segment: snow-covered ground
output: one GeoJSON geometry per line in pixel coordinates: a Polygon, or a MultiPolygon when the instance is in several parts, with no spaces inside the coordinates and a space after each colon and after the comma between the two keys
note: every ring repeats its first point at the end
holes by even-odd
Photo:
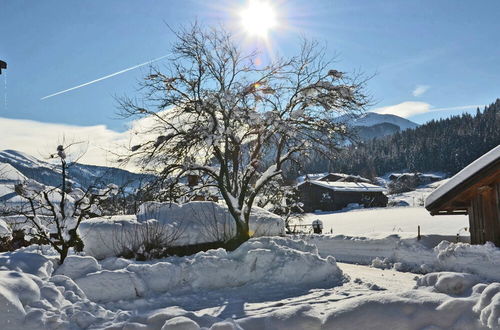
{"type": "Polygon", "coordinates": [[[405,201],[410,206],[401,206],[381,208],[357,209],[349,209],[331,212],[322,212],[306,214],[301,224],[308,224],[317,219],[322,220],[324,228],[323,233],[331,233],[337,235],[362,236],[369,237],[384,237],[390,234],[397,234],[403,237],[417,237],[418,225],[422,235],[432,235],[455,236],[459,234],[465,239],[470,236],[468,229],[468,216],[462,215],[431,216],[429,212],[423,207],[426,197],[439,186],[447,182],[447,179],[419,187],[413,191],[388,196],[390,202],[405,201]]]}
{"type": "MultiPolygon", "coordinates": [[[[393,207],[395,208],[365,209],[307,215],[304,224],[318,218],[323,221],[327,233],[333,228],[333,234],[253,238],[232,252],[213,250],[186,257],[173,257],[148,261],[136,261],[111,256],[100,260],[88,255],[70,255],[60,267],[57,262],[57,255],[51,248],[33,246],[0,255],[0,329],[204,329],[221,330],[244,329],[256,330],[295,329],[500,329],[500,249],[491,244],[472,246],[466,243],[468,233],[459,230],[468,226],[467,216],[432,217],[421,207],[393,207]],[[421,226],[421,241],[417,237],[417,225],[421,226]],[[456,235],[460,231],[460,242],[456,243],[456,235]]],[[[183,219],[166,219],[166,212],[181,216],[182,207],[162,211],[156,207],[137,216],[123,217],[119,221],[143,223],[154,220],[170,224],[183,219]]],[[[421,190],[397,198],[413,198],[421,190]]],[[[100,238],[111,240],[112,230],[100,238]]],[[[92,240],[87,240],[87,252],[92,250],[92,240]]],[[[93,228],[90,223],[83,231],[91,232],[93,228]]]]}
{"type": "Polygon", "coordinates": [[[354,209],[355,210],[324,213],[307,214],[302,221],[303,224],[309,224],[314,220],[318,219],[322,221],[324,228],[323,233],[329,233],[347,235],[354,235],[372,237],[386,236],[388,234],[399,234],[405,236],[416,237],[419,225],[422,234],[433,234],[455,236],[458,232],[462,236],[469,236],[469,233],[463,229],[468,227],[468,217],[464,215],[436,216],[431,216],[425,208],[421,207],[390,207],[386,208],[354,209]]]}
{"type": "MultiPolygon", "coordinates": [[[[430,273],[422,277],[412,273],[351,264],[336,263],[331,256],[322,258],[315,247],[300,240],[285,238],[255,238],[230,254],[219,249],[183,258],[170,258],[149,262],[142,262],[113,258],[98,261],[90,257],[69,256],[67,265],[57,267],[49,250],[42,251],[45,256],[36,253],[35,247],[0,255],[0,310],[3,329],[201,329],[432,329],[498,329],[500,325],[500,284],[482,276],[460,272],[448,272],[430,273]]],[[[492,257],[491,262],[498,268],[500,261],[492,257]]],[[[490,256],[500,253],[495,247],[490,256]]],[[[455,254],[456,261],[460,259],[460,254],[455,254]]]]}

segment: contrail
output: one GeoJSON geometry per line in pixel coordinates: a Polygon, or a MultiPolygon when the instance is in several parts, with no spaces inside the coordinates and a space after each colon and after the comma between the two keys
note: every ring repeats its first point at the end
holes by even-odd
{"type": "Polygon", "coordinates": [[[44,100],[54,96],[68,92],[88,85],[104,80],[109,78],[126,72],[137,68],[146,65],[160,60],[167,57],[169,55],[165,55],[137,65],[133,66],[117,72],[101,77],[92,81],[81,84],[77,86],[48,95],[41,98],[40,100],[44,100]]]}

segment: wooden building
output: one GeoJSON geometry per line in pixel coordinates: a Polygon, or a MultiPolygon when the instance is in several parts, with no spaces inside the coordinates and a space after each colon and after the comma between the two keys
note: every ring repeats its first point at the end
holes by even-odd
{"type": "Polygon", "coordinates": [[[343,182],[358,182],[373,183],[369,179],[359,176],[355,175],[351,175],[340,173],[329,173],[318,179],[320,181],[343,182]]]}
{"type": "Polygon", "coordinates": [[[500,245],[500,146],[499,145],[466,167],[430,194],[426,200],[425,206],[432,215],[461,214],[469,214],[469,227],[472,244],[483,244],[488,241],[492,242],[499,247],[500,245]]]}
{"type": "Polygon", "coordinates": [[[297,186],[303,206],[304,212],[312,212],[316,210],[329,211],[339,210],[344,208],[349,204],[356,203],[368,207],[386,207],[389,198],[383,193],[386,190],[382,187],[363,182],[326,181],[312,180],[303,182],[297,186]]]}

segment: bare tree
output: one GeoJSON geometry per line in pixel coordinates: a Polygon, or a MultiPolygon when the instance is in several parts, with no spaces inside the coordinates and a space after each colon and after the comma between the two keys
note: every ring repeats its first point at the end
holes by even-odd
{"type": "Polygon", "coordinates": [[[67,171],[69,165],[66,160],[66,147],[59,145],[55,154],[51,155],[51,158],[59,158],[61,170],[61,184],[57,187],[46,186],[33,180],[28,180],[15,185],[15,192],[26,201],[25,205],[12,210],[11,214],[22,215],[27,221],[27,235],[51,246],[60,254],[60,264],[64,262],[70,248],[80,249],[84,246],[77,233],[77,229],[83,220],[100,214],[99,203],[116,192],[117,187],[113,184],[101,189],[90,187],[85,190],[71,187],[69,183],[67,171]]]}
{"type": "Polygon", "coordinates": [[[176,33],[177,41],[172,48],[172,57],[164,71],[153,67],[143,83],[144,98],[138,100],[123,98],[119,100],[122,115],[147,118],[145,128],[136,135],[140,139],[121,160],[125,162],[136,160],[144,169],[160,173],[162,178],[171,180],[171,188],[187,173],[197,172],[204,180],[204,186],[214,186],[219,190],[237,226],[236,244],[249,239],[248,223],[252,206],[264,187],[280,175],[284,164],[306,157],[314,152],[331,158],[335,155],[340,143],[349,133],[348,128],[337,121],[339,115],[361,113],[369,101],[363,91],[364,81],[360,75],[351,77],[332,68],[332,61],[326,59],[326,51],[315,42],[304,40],[297,56],[277,59],[265,65],[259,64],[259,52],[243,53],[230,33],[221,28],[205,30],[195,24],[176,33]]]}

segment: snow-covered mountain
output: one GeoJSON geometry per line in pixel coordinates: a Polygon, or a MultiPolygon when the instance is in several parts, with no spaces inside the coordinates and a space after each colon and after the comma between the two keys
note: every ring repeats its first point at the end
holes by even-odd
{"type": "Polygon", "coordinates": [[[338,122],[341,122],[356,128],[357,135],[363,140],[367,140],[394,134],[399,131],[416,128],[418,124],[404,118],[395,115],[387,114],[380,114],[372,112],[367,112],[358,117],[355,117],[347,115],[341,116],[337,118],[338,122]]]}
{"type": "MultiPolygon", "coordinates": [[[[3,175],[20,177],[19,175],[35,180],[46,185],[55,186],[60,186],[61,174],[60,166],[43,161],[25,153],[13,150],[4,150],[0,152],[0,181],[3,172],[7,172],[3,175]],[[2,168],[9,169],[1,171],[2,168]]],[[[141,183],[151,178],[147,175],[134,173],[122,169],[110,167],[81,164],[76,163],[70,166],[68,170],[68,177],[70,181],[78,186],[86,187],[97,184],[108,184],[113,183],[119,186],[126,186],[130,189],[138,187],[141,183]]]]}
{"type": "Polygon", "coordinates": [[[396,115],[388,114],[380,114],[372,112],[367,112],[359,117],[352,120],[351,124],[355,126],[368,126],[368,127],[376,125],[383,123],[387,123],[399,126],[400,130],[405,130],[411,128],[415,128],[419,125],[407,119],[400,117],[396,115]]]}

